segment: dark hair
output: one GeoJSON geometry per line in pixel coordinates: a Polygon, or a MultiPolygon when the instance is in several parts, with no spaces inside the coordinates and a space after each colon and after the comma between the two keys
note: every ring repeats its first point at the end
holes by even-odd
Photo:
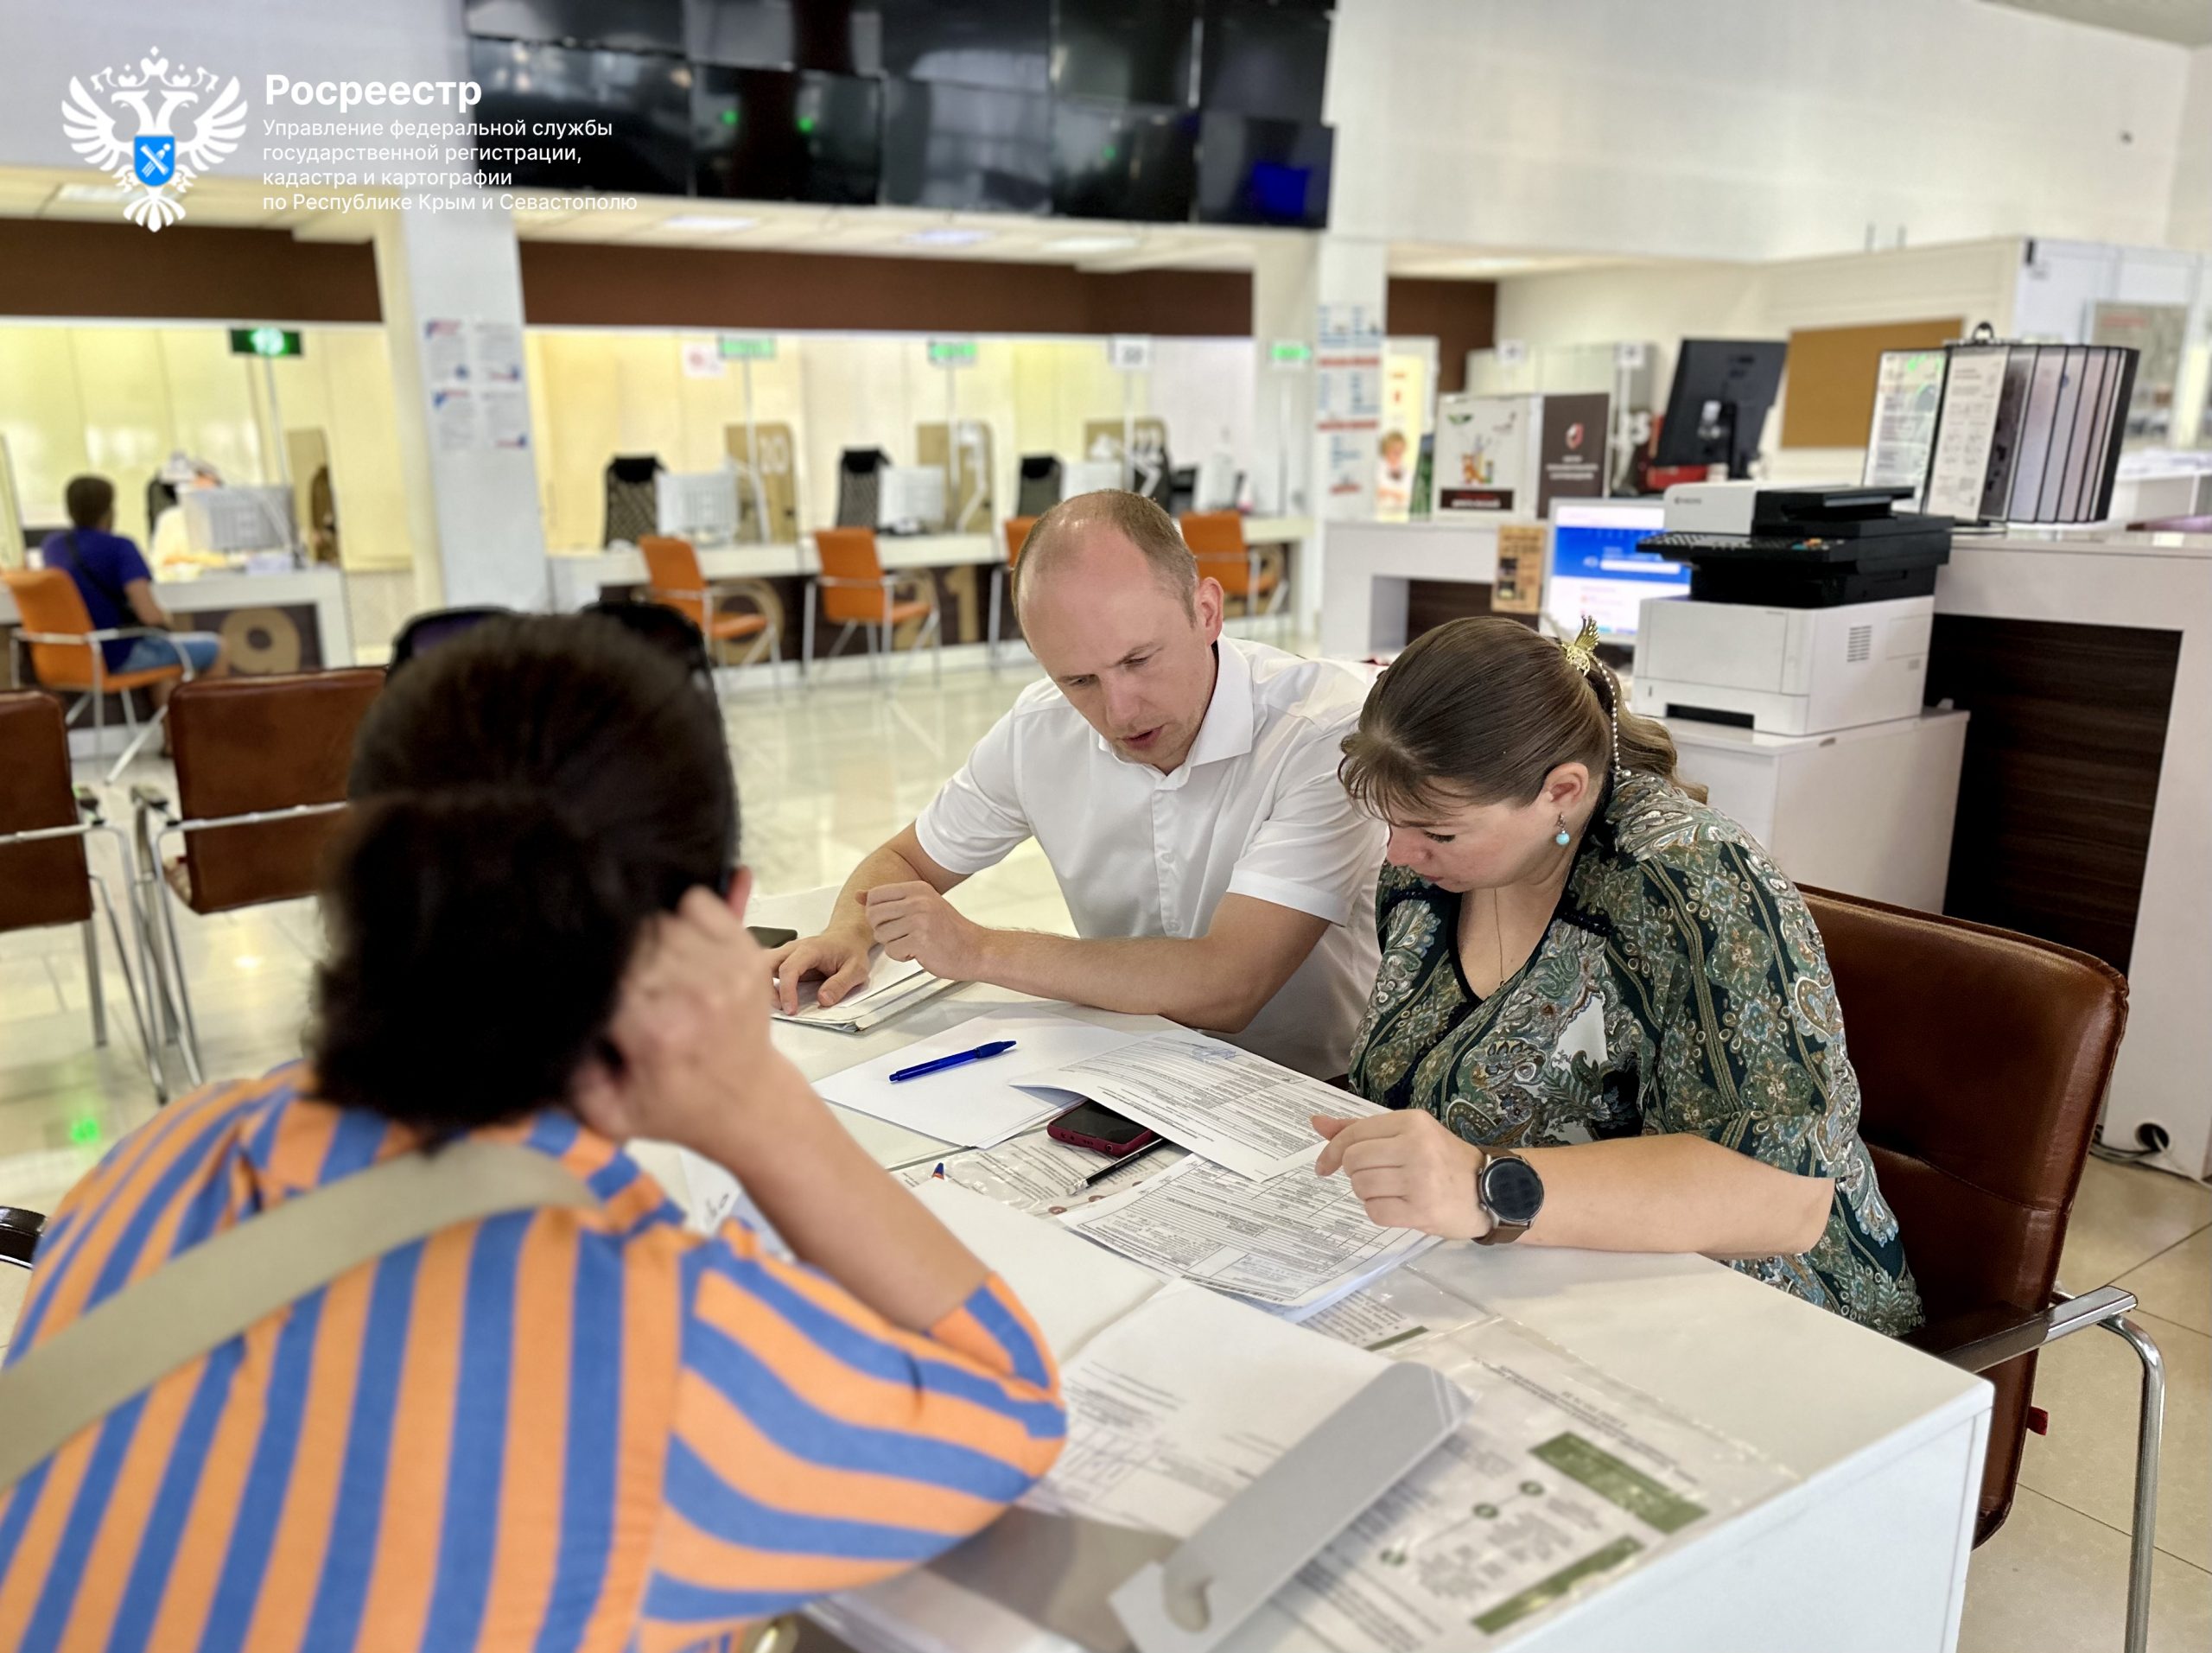
{"type": "Polygon", "coordinates": [[[1127,490],[1108,489],[1072,496],[1040,514],[1026,537],[1014,571],[1014,594],[1017,609],[1025,594],[1059,561],[1081,529],[1100,525],[1122,535],[1145,556],[1165,588],[1193,613],[1198,579],[1198,563],[1172,517],[1154,499],[1127,490]]]}
{"type": "Polygon", "coordinates": [[[513,1117],[565,1099],[580,1064],[603,1038],[640,931],[696,885],[725,889],[738,855],[738,804],[720,714],[672,656],[601,618],[570,616],[491,620],[422,657],[378,698],[359,733],[347,790],[353,806],[327,864],[322,890],[331,951],[318,974],[310,1052],[323,1097],[442,1134],[513,1117]]]}
{"type": "Polygon", "coordinates": [[[1560,643],[1503,616],[1458,619],[1424,633],[1393,661],[1368,695],[1357,730],[1344,741],[1339,777],[1354,799],[1376,815],[1405,818],[1458,804],[1528,803],[1536,798],[1554,768],[1579,760],[1601,785],[1611,764],[1617,715],[1619,756],[1624,768],[1656,773],[1677,785],[1675,749],[1663,725],[1613,705],[1616,681],[1599,664],[1579,671],[1560,643]]]}
{"type": "Polygon", "coordinates": [[[65,506],[71,523],[77,530],[98,528],[112,510],[115,496],[114,486],[105,477],[86,474],[69,480],[65,489],[65,506]]]}

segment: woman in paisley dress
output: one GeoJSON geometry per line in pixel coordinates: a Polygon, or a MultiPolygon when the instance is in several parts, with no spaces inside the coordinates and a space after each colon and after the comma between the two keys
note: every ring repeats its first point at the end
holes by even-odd
{"type": "Polygon", "coordinates": [[[1394,1111],[1357,1122],[1315,1121],[1329,1140],[1316,1168],[1347,1171],[1375,1221],[1456,1237],[1629,1251],[1699,1252],[1890,1336],[1918,1325],[1922,1310],[1897,1230],[1859,1130],[1860,1100],[1824,946],[1801,895],[1757,842],[1675,776],[1675,752],[1662,726],[1615,707],[1618,684],[1596,659],[1593,627],[1566,646],[1503,618],[1461,619],[1426,633],[1393,663],[1370,693],[1341,767],[1346,787],[1390,827],[1376,913],[1383,961],[1351,1059],[1351,1088],[1394,1111]],[[1528,1226],[1497,1225],[1476,1187],[1491,1149],[1510,1153],[1541,1177],[1541,1206],[1528,1226]]]}

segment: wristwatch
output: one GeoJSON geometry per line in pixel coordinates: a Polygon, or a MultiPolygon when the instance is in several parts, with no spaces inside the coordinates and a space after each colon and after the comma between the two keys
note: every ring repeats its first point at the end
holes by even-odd
{"type": "Polygon", "coordinates": [[[1478,1204],[1492,1217],[1492,1228],[1474,1243],[1484,1245],[1510,1244],[1522,1237],[1540,1211],[1544,1199],[1544,1187],[1538,1172],[1516,1153],[1485,1149],[1484,1162],[1475,1173],[1478,1204]]]}

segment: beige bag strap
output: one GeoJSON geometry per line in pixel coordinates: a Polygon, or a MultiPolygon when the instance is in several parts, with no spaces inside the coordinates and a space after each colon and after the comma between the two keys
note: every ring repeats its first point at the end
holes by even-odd
{"type": "Polygon", "coordinates": [[[429,1154],[409,1152],[286,1201],[194,1247],[115,1293],[79,1319],[30,1349],[0,1380],[0,1495],[74,1436],[165,1376],[363,1263],[443,1229],[512,1211],[551,1207],[590,1208],[600,1203],[581,1179],[548,1154],[514,1145],[463,1140],[429,1154]]]}

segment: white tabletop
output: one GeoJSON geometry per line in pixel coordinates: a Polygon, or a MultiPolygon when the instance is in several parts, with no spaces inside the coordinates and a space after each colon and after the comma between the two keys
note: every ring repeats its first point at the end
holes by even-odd
{"type": "MultiPolygon", "coordinates": [[[[1539,1624],[1516,1645],[1547,1650],[1637,1644],[1643,1649],[1713,1647],[1732,1627],[1738,1646],[1946,1648],[1955,1637],[1992,1389],[1980,1379],[1702,1257],[1446,1244],[1425,1254],[1420,1270],[1699,1422],[1764,1453],[1799,1478],[1798,1485],[1599,1590],[1574,1608],[1539,1624]]],[[[1023,995],[971,983],[860,1036],[776,1023],[774,1042],[814,1079],[905,1046],[1023,995]]],[[[953,1150],[950,1143],[841,1109],[837,1114],[880,1163],[900,1166],[953,1150]]],[[[826,916],[836,893],[826,889],[755,901],[749,922],[811,931],[826,916]]],[[[1160,1020],[1071,1007],[1071,1013],[1107,1025],[1165,1026],[1160,1020]]]]}

